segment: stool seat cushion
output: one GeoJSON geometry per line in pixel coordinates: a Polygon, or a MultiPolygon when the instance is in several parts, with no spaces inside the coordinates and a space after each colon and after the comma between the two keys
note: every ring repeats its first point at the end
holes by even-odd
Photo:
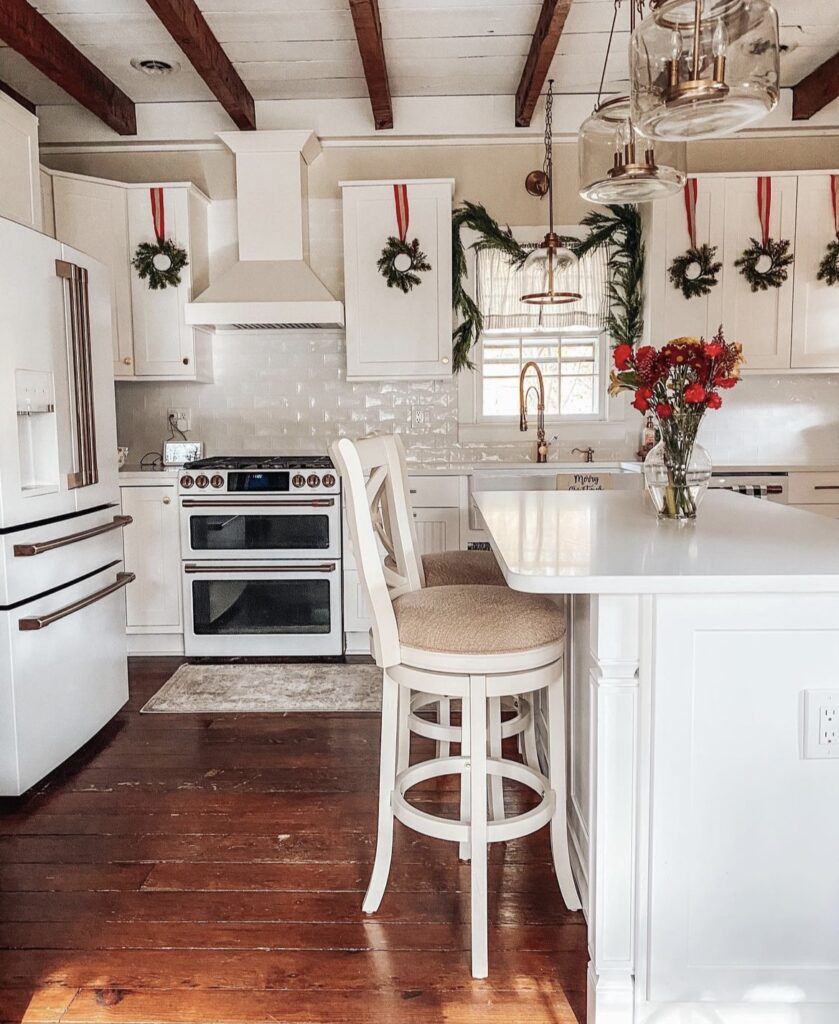
{"type": "Polygon", "coordinates": [[[452,586],[430,587],[404,594],[394,600],[393,605],[401,645],[423,651],[464,655],[485,655],[515,653],[534,649],[558,642],[565,636],[564,615],[559,607],[546,597],[526,594],[495,586],[456,585],[452,586]]]}
{"type": "Polygon", "coordinates": [[[506,581],[493,553],[481,550],[473,551],[453,550],[426,554],[422,556],[422,562],[426,587],[461,585],[481,585],[506,586],[506,581]]]}

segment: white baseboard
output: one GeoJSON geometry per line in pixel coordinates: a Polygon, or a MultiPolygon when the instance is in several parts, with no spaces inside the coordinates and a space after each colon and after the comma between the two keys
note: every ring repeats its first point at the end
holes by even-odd
{"type": "Polygon", "coordinates": [[[184,639],[182,634],[127,634],[127,654],[132,655],[184,655],[184,639]]]}

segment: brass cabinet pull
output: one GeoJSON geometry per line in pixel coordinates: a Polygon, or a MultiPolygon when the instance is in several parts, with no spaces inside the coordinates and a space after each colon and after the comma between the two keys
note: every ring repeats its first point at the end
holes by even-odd
{"type": "Polygon", "coordinates": [[[296,507],[316,508],[333,507],[336,499],[330,498],[314,498],[316,499],[260,500],[253,501],[249,500],[242,501],[230,499],[208,500],[204,501],[199,499],[182,499],[182,507],[187,508],[206,508],[242,507],[248,510],[255,507],[268,507],[273,508],[296,507]]]}
{"type": "Polygon", "coordinates": [[[306,572],[329,573],[334,572],[336,568],[336,562],[313,565],[290,564],[276,565],[236,565],[232,564],[216,565],[206,565],[190,563],[185,564],[184,568],[185,574],[247,573],[264,573],[281,574],[306,572]]]}
{"type": "Polygon", "coordinates": [[[135,574],[130,572],[120,572],[113,583],[48,615],[27,617],[19,620],[18,625],[20,631],[32,631],[42,629],[99,601],[123,588],[136,579],[135,574]]]}
{"type": "Polygon", "coordinates": [[[839,490],[839,485],[815,485],[813,489],[817,491],[834,490],[839,490]]]}
{"type": "Polygon", "coordinates": [[[14,545],[13,550],[14,555],[20,557],[27,557],[36,555],[86,540],[129,525],[133,522],[133,518],[128,515],[113,516],[111,522],[50,540],[41,542],[25,543],[14,545]]]}

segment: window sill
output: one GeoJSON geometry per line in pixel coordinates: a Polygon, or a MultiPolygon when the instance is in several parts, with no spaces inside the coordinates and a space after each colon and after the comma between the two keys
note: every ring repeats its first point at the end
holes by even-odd
{"type": "MultiPolygon", "coordinates": [[[[625,421],[579,420],[560,424],[546,424],[546,435],[549,440],[555,436],[562,441],[587,441],[624,440],[626,433],[626,425],[625,421]]],[[[486,424],[458,423],[458,437],[461,442],[486,442],[519,443],[525,446],[532,446],[535,442],[535,425],[526,433],[521,432],[516,424],[486,424]]]]}

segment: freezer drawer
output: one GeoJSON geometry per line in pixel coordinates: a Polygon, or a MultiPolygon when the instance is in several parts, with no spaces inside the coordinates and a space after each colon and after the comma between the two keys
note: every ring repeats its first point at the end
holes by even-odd
{"type": "Polygon", "coordinates": [[[123,529],[132,523],[132,517],[121,515],[119,506],[112,504],[98,510],[69,517],[53,523],[25,528],[7,533],[0,537],[0,607],[15,604],[79,578],[104,565],[123,558],[123,529]]]}
{"type": "Polygon", "coordinates": [[[121,560],[65,588],[0,614],[0,795],[20,795],[69,757],[111,719],[128,699],[124,588],[133,577],[123,572],[121,560]]]}

